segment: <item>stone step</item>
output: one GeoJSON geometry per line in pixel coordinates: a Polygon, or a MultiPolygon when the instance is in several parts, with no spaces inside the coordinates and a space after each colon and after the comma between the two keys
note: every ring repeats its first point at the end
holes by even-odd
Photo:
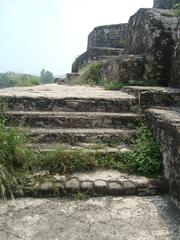
{"type": "Polygon", "coordinates": [[[79,143],[78,145],[74,146],[67,144],[57,144],[53,143],[55,144],[30,144],[28,145],[36,151],[41,152],[57,151],[60,150],[70,152],[77,151],[81,151],[89,153],[100,153],[104,154],[122,152],[120,153],[127,152],[130,150],[131,146],[124,144],[113,146],[108,146],[107,144],[103,144],[85,143],[79,143]]]}
{"type": "Polygon", "coordinates": [[[21,131],[25,132],[26,135],[33,139],[34,139],[35,142],[40,143],[68,143],[72,145],[77,145],[79,142],[84,143],[100,143],[113,144],[130,143],[135,133],[135,130],[119,129],[107,129],[103,128],[99,129],[64,129],[56,128],[58,129],[38,128],[20,128],[21,131]]]}
{"type": "Polygon", "coordinates": [[[137,105],[137,101],[136,98],[121,98],[121,97],[117,99],[95,98],[56,98],[36,97],[38,98],[30,97],[18,97],[14,96],[10,97],[6,96],[7,97],[0,98],[4,101],[7,102],[7,108],[8,110],[19,111],[61,111],[74,112],[72,111],[81,112],[125,112],[134,111],[135,106],[137,105]]]}
{"type": "Polygon", "coordinates": [[[148,86],[149,87],[143,86],[127,86],[122,89],[123,92],[130,94],[138,98],[140,102],[141,106],[148,107],[156,105],[161,106],[169,106],[180,107],[180,89],[176,88],[166,87],[157,87],[159,86],[154,87],[148,86]]]}
{"type": "Polygon", "coordinates": [[[125,112],[134,111],[134,109],[138,103],[137,98],[121,91],[107,91],[100,87],[80,86],[79,85],[73,86],[62,85],[52,84],[47,84],[43,85],[29,87],[18,87],[6,88],[6,91],[0,88],[0,97],[1,103],[0,110],[4,104],[8,111],[14,110],[13,111],[62,111],[74,112],[72,111],[81,112],[125,112]]]}
{"type": "Polygon", "coordinates": [[[7,120],[6,124],[13,126],[28,126],[32,127],[53,128],[106,128],[133,128],[138,124],[139,116],[133,113],[114,113],[92,112],[36,112],[32,112],[16,111],[18,112],[12,111],[14,112],[6,112],[5,116],[7,120]]]}
{"type": "Polygon", "coordinates": [[[131,175],[114,170],[98,170],[94,172],[79,173],[75,173],[69,176],[56,174],[50,174],[49,171],[43,171],[35,173],[26,177],[23,187],[21,192],[16,192],[15,195],[18,196],[20,195],[26,197],[56,197],[67,196],[67,194],[78,193],[84,193],[92,196],[113,195],[120,196],[131,195],[144,196],[148,196],[166,193],[169,192],[166,183],[161,179],[156,179],[156,180],[140,176],[131,175]]]}

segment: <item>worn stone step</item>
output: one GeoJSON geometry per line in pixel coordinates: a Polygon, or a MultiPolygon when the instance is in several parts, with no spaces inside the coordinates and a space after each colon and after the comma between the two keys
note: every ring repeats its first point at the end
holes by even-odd
{"type": "Polygon", "coordinates": [[[138,103],[137,98],[128,94],[124,93],[120,91],[107,91],[102,88],[98,87],[82,86],[72,86],[52,84],[45,84],[47,85],[42,85],[30,87],[21,87],[6,88],[6,91],[0,89],[0,95],[1,105],[5,104],[9,110],[20,111],[65,111],[74,112],[72,111],[81,112],[123,112],[134,111],[134,109],[138,103]]]}
{"type": "Polygon", "coordinates": [[[161,87],[155,86],[157,87],[149,86],[127,86],[122,89],[123,92],[133,95],[138,98],[141,105],[142,106],[146,108],[146,107],[155,106],[153,105],[164,106],[169,106],[180,107],[180,89],[176,88],[166,87],[161,87]]]}
{"type": "Polygon", "coordinates": [[[9,110],[22,111],[66,111],[71,112],[75,111],[80,112],[85,112],[83,111],[90,112],[94,111],[101,112],[123,112],[134,111],[137,102],[135,98],[121,98],[117,99],[89,98],[58,98],[60,99],[53,98],[37,97],[39,98],[27,97],[19,97],[14,96],[10,97],[3,97],[3,101],[7,101],[7,107],[9,110]]]}
{"type": "MultiPolygon", "coordinates": [[[[124,195],[128,195],[147,196],[160,194],[168,192],[168,188],[166,182],[161,179],[153,179],[141,176],[132,175],[124,173],[114,170],[100,170],[93,172],[79,173],[75,173],[71,175],[50,174],[49,171],[43,171],[34,173],[31,175],[27,175],[21,192],[20,191],[21,196],[34,197],[60,197],[68,194],[77,193],[85,193],[93,196],[112,195],[120,196],[124,195]]],[[[17,197],[19,193],[17,191],[16,195],[17,197]]]]}
{"type": "Polygon", "coordinates": [[[9,125],[16,126],[20,125],[23,126],[37,127],[54,128],[60,127],[58,128],[119,128],[124,127],[133,128],[138,124],[139,116],[133,113],[115,113],[93,112],[32,112],[16,111],[11,112],[6,112],[5,116],[6,116],[7,121],[5,122],[9,125]]]}
{"type": "Polygon", "coordinates": [[[54,143],[52,142],[59,143],[68,143],[72,145],[75,145],[80,142],[87,143],[109,143],[113,144],[127,143],[131,142],[132,139],[135,133],[135,130],[123,129],[107,129],[103,128],[99,129],[64,129],[56,128],[58,129],[38,128],[21,128],[20,130],[25,132],[27,136],[28,136],[34,139],[34,141],[41,143],[54,143]]]}
{"type": "Polygon", "coordinates": [[[100,153],[104,154],[122,152],[127,152],[130,150],[131,146],[125,144],[110,146],[106,145],[108,144],[103,144],[85,143],[79,143],[78,145],[74,146],[67,144],[57,144],[53,143],[55,144],[29,144],[30,147],[39,152],[45,152],[61,150],[69,152],[77,151],[81,151],[89,153],[100,153]]]}

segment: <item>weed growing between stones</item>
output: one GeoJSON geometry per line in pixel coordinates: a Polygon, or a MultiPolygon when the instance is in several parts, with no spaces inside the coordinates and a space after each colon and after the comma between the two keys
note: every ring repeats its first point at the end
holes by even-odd
{"type": "Polygon", "coordinates": [[[105,90],[118,90],[122,89],[125,85],[121,82],[110,81],[110,82],[103,83],[105,84],[103,86],[105,90]]]}
{"type": "Polygon", "coordinates": [[[13,128],[6,128],[4,120],[0,120],[0,157],[1,155],[0,164],[0,193],[1,197],[9,196],[13,197],[13,190],[18,184],[22,183],[27,173],[32,172],[32,173],[41,170],[48,170],[52,173],[58,173],[67,175],[74,172],[87,171],[92,171],[98,169],[114,169],[130,173],[148,176],[157,176],[162,174],[162,166],[160,150],[159,146],[153,137],[147,126],[142,124],[137,130],[137,135],[133,141],[134,147],[128,152],[121,152],[109,153],[109,154],[97,152],[93,153],[87,152],[81,150],[67,151],[61,148],[59,148],[53,151],[45,152],[36,152],[29,148],[27,139],[24,134],[13,128]]]}
{"type": "Polygon", "coordinates": [[[91,171],[102,168],[109,169],[114,169],[131,173],[149,176],[157,175],[162,174],[162,164],[160,150],[159,146],[153,137],[152,134],[146,125],[141,124],[137,131],[137,135],[133,141],[133,147],[130,151],[126,152],[118,152],[106,154],[107,153],[101,153],[97,151],[94,153],[87,152],[80,150],[66,151],[62,148],[44,153],[36,153],[32,160],[30,159],[24,163],[24,167],[25,171],[31,171],[48,170],[52,173],[69,174],[74,172],[85,171],[91,171]]]}
{"type": "Polygon", "coordinates": [[[14,128],[6,128],[5,126],[5,122],[4,117],[0,118],[0,193],[1,197],[5,198],[9,196],[13,197],[13,193],[12,189],[17,185],[16,177],[15,179],[16,171],[20,168],[22,168],[25,161],[28,157],[29,154],[30,156],[30,150],[26,147],[27,141],[25,135],[14,128]]]}

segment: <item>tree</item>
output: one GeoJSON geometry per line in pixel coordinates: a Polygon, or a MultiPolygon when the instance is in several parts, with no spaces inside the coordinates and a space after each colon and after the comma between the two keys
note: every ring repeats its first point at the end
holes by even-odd
{"type": "Polygon", "coordinates": [[[45,84],[48,83],[53,83],[54,79],[53,73],[49,71],[47,71],[44,69],[42,69],[40,73],[41,79],[41,83],[45,84]]]}

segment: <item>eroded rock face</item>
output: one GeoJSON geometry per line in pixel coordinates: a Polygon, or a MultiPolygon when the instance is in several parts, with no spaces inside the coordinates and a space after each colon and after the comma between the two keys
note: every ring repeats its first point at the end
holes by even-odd
{"type": "Polygon", "coordinates": [[[169,9],[173,7],[173,5],[180,2],[180,0],[154,0],[154,8],[156,8],[169,9]]]}
{"type": "Polygon", "coordinates": [[[174,51],[172,61],[172,66],[171,77],[169,85],[173,87],[173,86],[179,88],[180,88],[180,17],[178,20],[178,28],[176,34],[176,38],[174,51]]]}
{"type": "Polygon", "coordinates": [[[122,82],[126,83],[131,80],[136,81],[142,80],[144,73],[144,63],[145,59],[144,55],[123,55],[118,57],[117,57],[114,59],[107,61],[103,64],[103,77],[105,81],[113,81],[122,82]]]}
{"type": "Polygon", "coordinates": [[[109,25],[97,27],[89,34],[88,39],[88,49],[91,48],[97,47],[114,48],[123,48],[126,46],[127,40],[128,30],[128,26],[126,23],[124,24],[109,25]]]}
{"type": "Polygon", "coordinates": [[[131,17],[129,21],[128,36],[129,41],[127,46],[126,51],[131,54],[146,54],[145,69],[143,78],[152,81],[157,84],[161,86],[168,86],[170,80],[171,74],[172,58],[176,42],[177,37],[178,19],[173,10],[147,9],[140,9],[136,14],[131,17]]]}

